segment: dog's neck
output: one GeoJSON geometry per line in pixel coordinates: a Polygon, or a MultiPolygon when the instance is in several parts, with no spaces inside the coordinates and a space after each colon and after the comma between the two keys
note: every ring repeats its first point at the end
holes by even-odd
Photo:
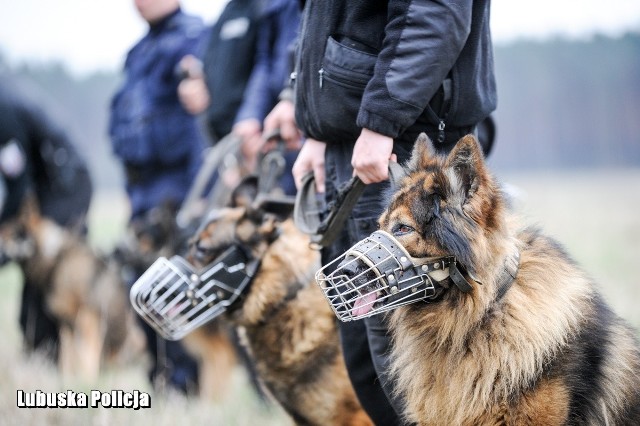
{"type": "Polygon", "coordinates": [[[315,272],[319,266],[319,253],[308,248],[309,238],[298,231],[290,220],[281,224],[282,229],[279,237],[268,246],[261,257],[261,265],[255,277],[245,301],[234,317],[239,324],[249,326],[262,324],[269,317],[273,317],[277,312],[285,307],[296,297],[300,290],[312,283],[315,272]],[[298,253],[298,256],[292,257],[290,253],[298,253]]]}

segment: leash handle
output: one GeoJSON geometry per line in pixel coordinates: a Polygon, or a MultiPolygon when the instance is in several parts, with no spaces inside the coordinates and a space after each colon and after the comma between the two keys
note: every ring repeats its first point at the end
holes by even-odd
{"type": "Polygon", "coordinates": [[[265,142],[274,141],[276,144],[275,148],[265,153],[259,158],[258,165],[259,170],[258,179],[258,192],[261,194],[270,194],[277,185],[279,179],[285,171],[286,162],[284,155],[286,149],[284,140],[282,139],[279,128],[262,136],[265,142]]]}
{"type": "MultiPolygon", "coordinates": [[[[311,247],[318,250],[331,244],[341,232],[355,205],[367,186],[356,176],[352,177],[345,186],[339,189],[336,198],[329,206],[329,212],[322,222],[319,215],[324,209],[315,191],[315,179],[312,171],[303,177],[301,187],[297,195],[294,210],[294,220],[299,229],[303,232],[311,235],[311,247]]],[[[389,179],[392,186],[397,186],[405,173],[399,163],[389,162],[389,179]]]]}

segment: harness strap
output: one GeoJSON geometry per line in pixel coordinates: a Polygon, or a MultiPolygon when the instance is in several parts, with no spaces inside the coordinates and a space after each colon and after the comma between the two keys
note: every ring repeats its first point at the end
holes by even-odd
{"type": "Polygon", "coordinates": [[[518,272],[520,261],[520,253],[518,249],[510,256],[505,259],[504,266],[499,276],[497,281],[498,287],[497,293],[496,300],[500,300],[504,296],[515,280],[518,272]]]}
{"type": "MultiPolygon", "coordinates": [[[[471,285],[460,270],[465,268],[456,262],[455,257],[450,256],[415,267],[424,272],[430,272],[442,268],[449,268],[449,277],[458,288],[464,292],[468,292],[472,290],[471,285]]],[[[496,281],[498,288],[496,297],[496,301],[502,299],[514,282],[518,272],[520,261],[520,252],[517,250],[506,258],[502,269],[496,281]]],[[[439,281],[434,279],[430,279],[434,284],[434,297],[426,297],[431,300],[441,294],[440,289],[446,287],[442,284],[444,280],[439,281]]]]}

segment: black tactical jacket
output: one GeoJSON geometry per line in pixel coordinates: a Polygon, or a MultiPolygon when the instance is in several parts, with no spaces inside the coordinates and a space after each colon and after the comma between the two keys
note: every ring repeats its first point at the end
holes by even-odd
{"type": "Polygon", "coordinates": [[[447,142],[471,130],[495,109],[497,100],[489,22],[490,0],[471,1],[329,0],[306,0],[301,36],[297,49],[295,80],[296,121],[307,137],[330,143],[354,143],[363,127],[394,138],[414,141],[419,132],[427,131],[431,136],[446,133],[447,142]]]}

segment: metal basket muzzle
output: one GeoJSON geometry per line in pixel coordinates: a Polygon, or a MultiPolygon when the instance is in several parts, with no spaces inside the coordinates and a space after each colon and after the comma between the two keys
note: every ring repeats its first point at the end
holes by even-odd
{"type": "Polygon", "coordinates": [[[338,319],[346,322],[372,316],[405,305],[436,296],[436,284],[448,277],[448,267],[456,259],[451,257],[415,259],[411,257],[403,246],[391,235],[383,231],[377,231],[357,243],[342,255],[320,269],[316,274],[316,280],[338,319]]]}
{"type": "Polygon", "coordinates": [[[170,340],[178,340],[197,328],[212,320],[223,313],[247,290],[257,266],[257,262],[249,260],[243,251],[234,246],[226,251],[198,274],[193,266],[180,256],[174,256],[169,260],[163,257],[157,259],[133,285],[130,292],[130,300],[137,313],[164,338],[170,340]]]}

